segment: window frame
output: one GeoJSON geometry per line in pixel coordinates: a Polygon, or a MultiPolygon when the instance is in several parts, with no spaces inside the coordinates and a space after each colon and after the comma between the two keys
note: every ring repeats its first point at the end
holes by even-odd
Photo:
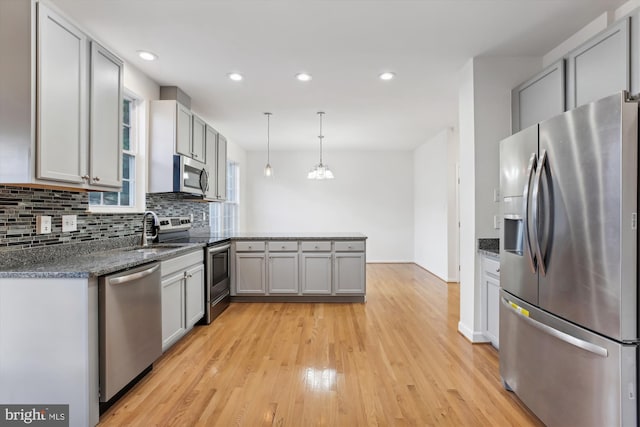
{"type": "Polygon", "coordinates": [[[215,202],[210,204],[210,217],[209,226],[212,232],[217,233],[235,233],[239,231],[240,213],[240,164],[228,158],[227,163],[227,196],[235,195],[233,200],[229,198],[223,202],[215,202]],[[235,188],[230,187],[235,183],[235,188]]]}
{"type": "MultiPolygon", "coordinates": [[[[146,113],[148,109],[148,103],[135,93],[125,88],[123,92],[123,101],[127,100],[131,102],[130,106],[129,141],[129,150],[122,149],[122,154],[128,154],[134,156],[135,174],[131,177],[134,182],[132,193],[134,197],[134,204],[129,206],[111,205],[93,205],[87,200],[87,212],[94,213],[143,213],[146,208],[146,130],[145,126],[146,122],[146,113]]],[[[121,123],[121,133],[125,123],[121,123]]]]}

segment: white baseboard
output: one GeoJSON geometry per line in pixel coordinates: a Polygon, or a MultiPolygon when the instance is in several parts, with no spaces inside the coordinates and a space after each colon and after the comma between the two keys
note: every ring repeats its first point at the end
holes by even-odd
{"type": "Polygon", "coordinates": [[[482,333],[478,331],[474,331],[460,321],[458,324],[458,331],[466,338],[473,343],[486,343],[491,341],[482,333]]]}

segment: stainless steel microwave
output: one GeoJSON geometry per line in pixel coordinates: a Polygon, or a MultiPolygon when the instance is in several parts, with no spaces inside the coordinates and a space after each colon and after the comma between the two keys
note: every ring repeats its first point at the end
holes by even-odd
{"type": "Polygon", "coordinates": [[[203,163],[187,157],[178,155],[174,155],[173,160],[173,191],[189,193],[204,196],[209,187],[209,172],[207,166],[203,163]]]}

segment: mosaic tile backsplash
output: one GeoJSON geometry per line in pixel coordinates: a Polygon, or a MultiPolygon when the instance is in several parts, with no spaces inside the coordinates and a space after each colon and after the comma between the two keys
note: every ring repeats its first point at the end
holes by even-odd
{"type": "MultiPolygon", "coordinates": [[[[142,214],[99,214],[87,212],[88,206],[88,193],[81,193],[57,190],[7,186],[0,185],[0,251],[107,239],[130,236],[140,233],[142,228],[142,214]],[[52,217],[52,232],[48,234],[36,234],[36,215],[47,215],[52,217]],[[62,215],[77,215],[77,231],[62,233],[62,215]]],[[[209,227],[209,203],[188,200],[187,195],[172,193],[147,194],[146,208],[155,212],[160,216],[187,216],[193,213],[194,219],[193,227],[209,227]]]]}

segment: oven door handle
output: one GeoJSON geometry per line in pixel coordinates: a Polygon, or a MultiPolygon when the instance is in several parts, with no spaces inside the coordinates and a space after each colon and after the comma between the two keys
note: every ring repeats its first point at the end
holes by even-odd
{"type": "Polygon", "coordinates": [[[226,245],[219,247],[215,247],[208,250],[209,255],[210,254],[213,254],[221,252],[228,250],[231,246],[230,244],[226,244],[226,245]]]}

